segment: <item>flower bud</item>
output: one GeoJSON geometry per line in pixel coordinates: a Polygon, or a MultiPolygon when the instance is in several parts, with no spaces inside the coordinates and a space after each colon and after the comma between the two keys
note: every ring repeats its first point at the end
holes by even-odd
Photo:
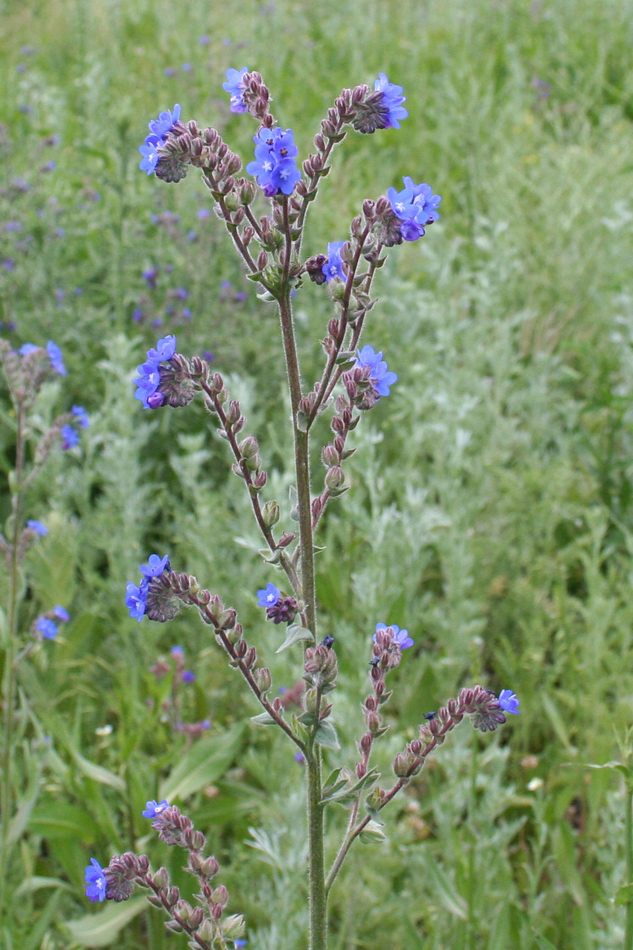
{"type": "Polygon", "coordinates": [[[377,713],[369,711],[366,717],[366,722],[369,732],[375,735],[381,730],[382,724],[381,717],[377,713]]]}
{"type": "Polygon", "coordinates": [[[280,515],[280,507],[276,501],[271,500],[265,504],[262,510],[262,518],[264,522],[268,527],[272,527],[279,521],[280,515]]]}
{"type": "Polygon", "coordinates": [[[272,683],[272,679],[270,671],[268,668],[263,667],[254,671],[254,678],[262,693],[266,693],[271,689],[272,683]]]}
{"type": "Polygon", "coordinates": [[[322,449],[321,457],[323,464],[328,468],[339,465],[340,461],[340,455],[334,445],[327,445],[322,449]]]}
{"type": "Polygon", "coordinates": [[[325,477],[325,482],[326,486],[331,492],[335,492],[343,488],[345,481],[345,476],[342,469],[339,465],[335,465],[329,469],[325,477]]]}
{"type": "Polygon", "coordinates": [[[361,738],[359,742],[359,748],[362,753],[368,753],[371,749],[373,740],[373,736],[369,733],[365,733],[361,738]]]}
{"type": "Polygon", "coordinates": [[[395,758],[393,764],[393,770],[396,776],[400,778],[407,776],[410,770],[411,764],[405,754],[399,753],[395,758]]]}
{"type": "Polygon", "coordinates": [[[236,645],[241,640],[243,632],[243,628],[240,623],[236,623],[232,629],[228,631],[227,636],[229,641],[232,645],[236,645]]]}
{"type": "Polygon", "coordinates": [[[179,900],[173,907],[173,913],[178,915],[183,921],[188,921],[191,915],[192,909],[191,905],[187,901],[183,900],[179,900]]]}
{"type": "Polygon", "coordinates": [[[251,459],[255,457],[259,449],[258,443],[256,438],[252,436],[248,436],[239,443],[239,448],[243,457],[247,459],[251,459]]]}
{"type": "Polygon", "coordinates": [[[215,903],[224,906],[228,903],[229,898],[228,891],[225,885],[221,884],[213,892],[212,898],[215,903]]]}
{"type": "Polygon", "coordinates": [[[213,919],[217,921],[221,919],[223,911],[223,907],[219,904],[217,904],[212,907],[211,911],[211,915],[213,919]]]}

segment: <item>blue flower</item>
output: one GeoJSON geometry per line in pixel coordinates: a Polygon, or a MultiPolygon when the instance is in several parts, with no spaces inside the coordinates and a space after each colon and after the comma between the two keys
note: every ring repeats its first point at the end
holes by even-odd
{"type": "Polygon", "coordinates": [[[146,802],[146,809],[142,813],[143,817],[154,819],[163,812],[167,808],[171,806],[169,804],[165,799],[158,803],[154,800],[146,802]]]}
{"type": "Polygon", "coordinates": [[[167,110],[160,113],[158,119],[152,120],[148,123],[148,127],[151,134],[158,136],[160,139],[164,139],[167,134],[172,128],[175,123],[180,120],[181,108],[180,104],[175,104],[173,110],[167,110]]]}
{"type": "Polygon", "coordinates": [[[169,571],[170,569],[169,557],[166,555],[161,559],[157,554],[152,554],[149,558],[149,563],[146,565],[141,565],[140,570],[141,574],[148,578],[160,576],[165,570],[169,571]]]}
{"type": "Polygon", "coordinates": [[[362,367],[366,366],[370,368],[370,380],[379,397],[390,395],[390,386],[394,384],[398,378],[396,374],[388,371],[388,365],[382,358],[382,352],[376,353],[372,346],[366,344],[357,354],[356,366],[362,367]]]}
{"type": "Polygon", "coordinates": [[[61,427],[62,445],[62,450],[68,450],[76,446],[80,440],[79,436],[70,424],[67,424],[61,427]]]}
{"type": "Polygon", "coordinates": [[[141,400],[144,408],[151,408],[148,399],[156,393],[160,382],[160,371],[158,362],[150,360],[137,367],[138,376],[134,380],[137,386],[135,394],[135,398],[141,400]]]}
{"type": "Polygon", "coordinates": [[[194,682],[196,678],[195,674],[191,671],[186,670],[181,674],[181,678],[183,682],[188,683],[194,682]]]}
{"type": "Polygon", "coordinates": [[[247,171],[257,179],[259,185],[268,197],[281,193],[287,195],[292,193],[296,184],[301,178],[301,173],[296,167],[294,159],[298,153],[298,149],[294,144],[292,130],[283,130],[279,128],[272,129],[262,129],[254,136],[256,161],[250,163],[247,167],[247,171]]]}
{"type": "Polygon", "coordinates": [[[498,700],[500,708],[509,713],[515,715],[519,715],[519,709],[520,701],[512,691],[504,688],[499,695],[498,700]]]}
{"type": "MultiPolygon", "coordinates": [[[[414,645],[414,640],[409,635],[408,630],[404,629],[401,630],[397,624],[390,624],[389,626],[394,633],[395,642],[399,645],[402,650],[406,649],[414,645]]],[[[376,632],[387,629],[387,625],[381,623],[377,623],[375,628],[376,632]]],[[[374,634],[373,641],[376,642],[376,634],[374,634]]]]}
{"type": "Polygon", "coordinates": [[[274,584],[268,583],[265,589],[257,590],[258,601],[258,605],[267,608],[276,605],[279,600],[281,593],[274,584]]]}
{"type": "Polygon", "coordinates": [[[39,347],[31,343],[24,343],[19,349],[19,354],[24,356],[29,354],[39,349],[39,347]]]}
{"type": "Polygon", "coordinates": [[[424,226],[438,220],[440,216],[436,209],[441,201],[441,196],[434,195],[429,185],[425,184],[416,185],[409,176],[402,179],[406,188],[399,193],[392,187],[388,189],[387,195],[394,213],[402,222],[400,230],[405,241],[414,241],[425,234],[424,226]]]}
{"type": "Polygon", "coordinates": [[[154,172],[159,160],[158,147],[162,142],[157,136],[152,134],[147,136],[144,144],[138,147],[138,149],[142,156],[142,160],[139,164],[139,169],[145,171],[149,175],[154,172]]]}
{"type": "Polygon", "coordinates": [[[74,405],[71,409],[71,413],[76,417],[81,428],[84,429],[88,428],[90,423],[88,415],[84,408],[80,406],[74,405]]]}
{"type": "Polygon", "coordinates": [[[54,607],[53,612],[56,618],[63,622],[69,622],[70,616],[68,612],[64,607],[58,605],[54,607]]]}
{"type": "Polygon", "coordinates": [[[45,617],[41,617],[36,620],[35,626],[36,630],[45,638],[51,640],[55,639],[59,631],[57,624],[52,619],[45,617]]]}
{"type": "Polygon", "coordinates": [[[27,520],[27,527],[39,535],[43,536],[47,534],[49,530],[43,523],[37,520],[29,519],[31,520],[27,520]]]}
{"type": "Polygon", "coordinates": [[[51,361],[53,367],[60,375],[64,376],[68,373],[63,362],[61,349],[52,341],[48,341],[46,347],[47,353],[51,361]]]}
{"type": "Polygon", "coordinates": [[[243,78],[250,71],[248,67],[244,67],[240,70],[229,68],[226,72],[227,81],[223,84],[222,88],[230,94],[230,111],[237,113],[243,113],[247,112],[247,106],[243,98],[244,87],[243,78]]]}
{"type": "Polygon", "coordinates": [[[149,583],[148,578],[143,578],[138,586],[131,583],[127,584],[126,591],[125,604],[129,611],[129,615],[140,622],[145,613],[149,583]]]}
{"type": "Polygon", "coordinates": [[[379,78],[375,81],[374,90],[382,93],[382,106],[388,110],[382,127],[387,128],[393,127],[397,129],[400,128],[399,121],[408,117],[408,112],[401,104],[407,100],[402,94],[404,88],[389,82],[388,77],[383,73],[379,73],[379,78]]]}
{"type": "Polygon", "coordinates": [[[340,242],[330,242],[327,247],[328,259],[322,268],[322,272],[325,276],[327,282],[335,278],[346,279],[346,275],[345,266],[341,258],[341,250],[346,242],[342,241],[340,242]]]}
{"type": "Polygon", "coordinates": [[[184,650],[182,646],[176,646],[172,647],[170,653],[175,658],[180,656],[184,656],[184,650]]]}
{"type": "Polygon", "coordinates": [[[107,880],[104,871],[96,859],[91,858],[91,865],[85,868],[85,893],[91,902],[102,901],[106,899],[107,880]]]}

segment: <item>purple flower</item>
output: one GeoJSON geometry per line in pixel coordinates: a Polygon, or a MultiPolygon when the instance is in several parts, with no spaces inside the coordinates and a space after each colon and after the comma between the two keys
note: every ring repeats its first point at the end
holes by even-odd
{"type": "Polygon", "coordinates": [[[248,111],[247,106],[243,98],[243,94],[245,87],[243,81],[243,77],[250,72],[249,67],[244,67],[240,70],[229,68],[226,72],[227,81],[223,84],[222,88],[230,94],[230,111],[237,113],[244,113],[248,111]]]}
{"type": "Polygon", "coordinates": [[[294,754],[294,760],[302,765],[305,761],[304,754],[299,751],[298,752],[294,754]]]}
{"type": "Polygon", "coordinates": [[[407,100],[402,94],[404,88],[389,82],[388,77],[383,73],[379,73],[379,78],[375,81],[374,90],[382,93],[382,106],[388,110],[384,120],[384,128],[400,128],[399,121],[408,117],[408,112],[401,104],[407,100]]]}
{"type": "Polygon", "coordinates": [[[61,427],[62,445],[62,450],[68,450],[75,447],[79,443],[80,439],[78,434],[71,425],[67,424],[61,427]]]}
{"type": "Polygon", "coordinates": [[[519,710],[520,700],[516,697],[515,693],[507,689],[503,689],[499,695],[498,700],[500,708],[509,713],[515,715],[519,715],[519,710]]]}
{"type": "Polygon", "coordinates": [[[197,215],[198,219],[203,220],[209,217],[210,217],[210,213],[209,209],[205,208],[202,208],[197,211],[197,215]]]}
{"type": "Polygon", "coordinates": [[[193,68],[191,64],[187,62],[187,63],[182,64],[181,69],[183,72],[188,73],[192,72],[193,68]]]}
{"type": "MultiPolygon", "coordinates": [[[[406,649],[414,645],[414,640],[409,635],[408,630],[404,629],[401,630],[398,625],[390,624],[388,627],[393,631],[395,642],[399,645],[402,650],[406,649]]],[[[375,628],[376,632],[388,629],[386,624],[378,623],[375,628]]],[[[376,642],[376,634],[374,634],[373,641],[376,642]]]]}
{"type": "Polygon", "coordinates": [[[15,260],[8,258],[2,261],[2,265],[5,269],[9,271],[13,271],[15,267],[15,260]]]}
{"type": "Polygon", "coordinates": [[[162,800],[159,804],[154,800],[146,802],[146,809],[142,813],[143,817],[154,819],[162,813],[165,809],[170,807],[169,803],[165,800],[162,800]]]}
{"type": "Polygon", "coordinates": [[[46,639],[53,640],[55,639],[59,631],[57,624],[51,619],[47,617],[41,617],[36,620],[35,626],[36,630],[46,639]]]}
{"type": "Polygon", "coordinates": [[[281,593],[274,584],[268,583],[265,589],[257,590],[258,601],[258,605],[267,608],[276,605],[279,600],[281,593]]]}
{"type": "Polygon", "coordinates": [[[190,229],[187,233],[186,237],[189,243],[194,243],[197,239],[198,236],[196,231],[192,229],[190,229]]]}
{"type": "Polygon", "coordinates": [[[247,167],[247,171],[257,179],[259,185],[268,197],[281,193],[287,195],[292,193],[296,184],[301,178],[301,173],[296,167],[294,159],[298,152],[297,148],[294,144],[292,130],[283,130],[278,128],[260,130],[254,138],[255,146],[255,161],[250,163],[247,167]]]}
{"type": "Polygon", "coordinates": [[[170,571],[170,566],[168,554],[161,559],[157,554],[152,554],[149,558],[149,563],[146,565],[140,565],[140,573],[146,577],[159,577],[165,570],[170,571]]]}
{"type": "Polygon", "coordinates": [[[156,362],[162,362],[170,360],[173,356],[176,350],[177,340],[174,335],[169,335],[158,340],[155,348],[151,348],[147,352],[148,360],[156,362]]]}
{"type": "Polygon", "coordinates": [[[195,674],[191,671],[187,670],[181,674],[181,678],[183,682],[188,683],[194,682],[196,678],[195,674]]]}
{"type": "Polygon", "coordinates": [[[347,275],[345,266],[341,258],[341,250],[346,242],[342,241],[340,242],[330,242],[327,247],[328,259],[322,268],[322,272],[325,276],[327,282],[335,278],[345,280],[347,275]]]}
{"type": "Polygon", "coordinates": [[[129,611],[129,615],[140,622],[145,613],[149,583],[148,578],[143,578],[139,586],[129,583],[127,584],[126,591],[125,604],[129,611]]]}
{"type": "Polygon", "coordinates": [[[164,75],[167,77],[171,77],[175,75],[176,74],[176,70],[172,67],[166,67],[164,70],[164,75]]]}
{"type": "Polygon", "coordinates": [[[210,41],[210,37],[206,34],[200,36],[199,41],[200,45],[204,47],[208,46],[210,41]]]}
{"type": "Polygon", "coordinates": [[[372,346],[366,344],[362,349],[358,351],[357,358],[355,365],[361,367],[370,367],[370,381],[379,396],[386,396],[390,394],[390,386],[394,384],[398,378],[396,374],[388,371],[388,365],[382,358],[382,352],[376,353],[372,346]]]}
{"type": "Polygon", "coordinates": [[[409,176],[402,179],[406,188],[399,193],[392,187],[388,189],[387,195],[394,213],[401,221],[401,232],[404,239],[408,241],[414,241],[425,234],[424,226],[439,219],[439,214],[436,210],[441,201],[441,196],[433,194],[432,189],[426,184],[416,185],[409,176]]]}
{"type": "Polygon", "coordinates": [[[43,523],[37,520],[29,519],[31,520],[27,520],[27,527],[39,535],[43,536],[47,534],[49,530],[43,523]]]}
{"type": "Polygon", "coordinates": [[[158,275],[159,271],[158,267],[154,267],[145,270],[142,272],[142,276],[146,281],[150,289],[154,289],[156,285],[156,279],[158,275]]]}
{"type": "Polygon", "coordinates": [[[71,409],[71,413],[76,417],[79,424],[82,429],[85,429],[89,427],[90,423],[88,415],[84,408],[80,406],[74,405],[71,409]]]}
{"type": "Polygon", "coordinates": [[[54,607],[53,612],[56,618],[63,622],[69,622],[70,616],[68,612],[64,607],[58,605],[54,607]]]}
{"type": "Polygon", "coordinates": [[[96,859],[91,858],[91,865],[85,868],[85,893],[91,902],[104,901],[106,897],[107,880],[104,871],[96,859]]]}
{"type": "Polygon", "coordinates": [[[67,371],[64,365],[61,350],[54,342],[49,340],[46,346],[47,353],[56,372],[63,376],[67,375],[67,371]]]}

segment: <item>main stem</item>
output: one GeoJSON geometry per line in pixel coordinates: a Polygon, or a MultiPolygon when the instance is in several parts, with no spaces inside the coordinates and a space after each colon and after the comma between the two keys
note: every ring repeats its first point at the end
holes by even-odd
{"type": "MultiPolygon", "coordinates": [[[[625,795],[625,842],[627,874],[627,882],[630,886],[633,880],[633,789],[627,780],[625,795]]],[[[626,925],[624,945],[624,950],[633,950],[633,903],[630,899],[626,906],[626,925]]]]}
{"type": "MultiPolygon", "coordinates": [[[[291,231],[288,216],[287,198],[284,203],[284,229],[286,238],[283,285],[278,301],[287,373],[291,398],[300,534],[302,596],[306,606],[307,625],[317,639],[313,530],[312,525],[309,443],[309,434],[298,427],[299,407],[301,396],[301,376],[294,329],[288,276],[292,250],[291,231]]],[[[312,742],[307,750],[307,792],[309,867],[309,950],[327,950],[327,895],[325,886],[324,835],[324,809],[322,805],[321,749],[312,742]]]]}
{"type": "Polygon", "coordinates": [[[24,409],[21,403],[17,403],[16,468],[16,489],[13,499],[13,524],[11,562],[9,582],[8,625],[4,672],[3,695],[3,772],[1,803],[0,880],[0,920],[4,915],[9,859],[9,830],[12,812],[13,798],[13,742],[16,675],[16,659],[15,655],[18,630],[18,598],[19,576],[18,548],[21,527],[24,461],[24,409]]]}

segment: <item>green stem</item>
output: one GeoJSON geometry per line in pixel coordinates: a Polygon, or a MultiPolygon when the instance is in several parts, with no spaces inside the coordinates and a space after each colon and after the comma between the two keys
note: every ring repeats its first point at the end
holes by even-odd
{"type": "Polygon", "coordinates": [[[13,807],[13,759],[15,698],[16,682],[16,648],[18,632],[18,606],[19,572],[18,547],[20,536],[23,500],[24,442],[24,409],[21,403],[16,403],[17,417],[15,491],[12,499],[13,513],[13,525],[11,563],[9,577],[8,626],[3,683],[4,723],[2,750],[3,776],[1,802],[0,881],[0,920],[3,916],[9,865],[9,847],[8,836],[13,807]]]}
{"type": "MultiPolygon", "coordinates": [[[[625,811],[625,842],[627,874],[627,884],[631,884],[633,879],[633,789],[627,782],[626,790],[625,811]]],[[[633,950],[633,902],[629,901],[626,906],[626,925],[624,945],[624,950],[633,950]]]]}
{"type": "Polygon", "coordinates": [[[310,950],[327,950],[327,893],[325,885],[324,835],[324,806],[320,803],[322,794],[321,763],[321,754],[319,746],[313,746],[307,760],[308,802],[309,870],[309,892],[310,950]]]}

